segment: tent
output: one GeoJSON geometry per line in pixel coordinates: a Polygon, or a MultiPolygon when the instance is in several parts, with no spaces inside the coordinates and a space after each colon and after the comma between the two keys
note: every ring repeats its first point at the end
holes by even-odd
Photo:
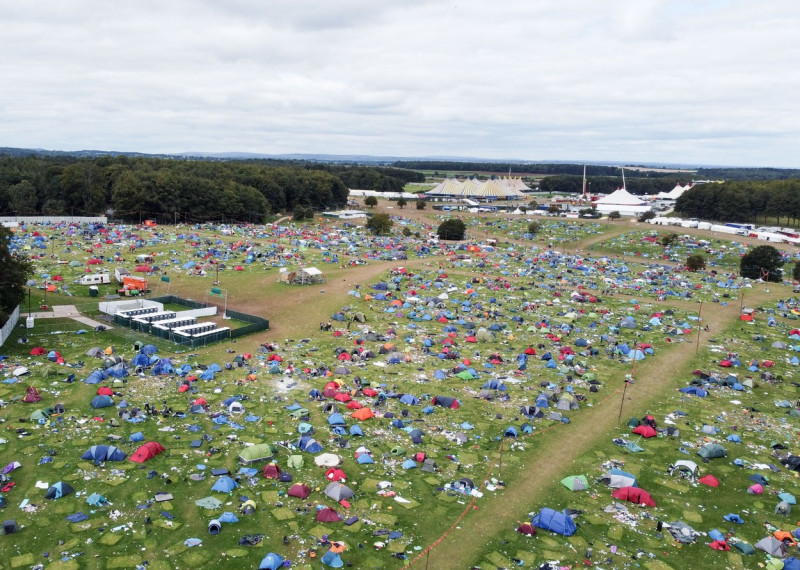
{"type": "MultiPolygon", "coordinates": [[[[33,386],[29,386],[26,390],[26,394],[22,400],[23,402],[28,403],[35,403],[40,401],[43,399],[39,393],[37,388],[33,386]]],[[[14,375],[19,376],[16,372],[18,371],[14,370],[14,375]]],[[[27,369],[25,372],[27,373],[27,369]]]]}
{"type": "Polygon", "coordinates": [[[608,470],[610,471],[598,480],[612,488],[618,488],[630,486],[637,486],[635,476],[627,472],[617,469],[612,469],[608,470]]]}
{"type": "Polygon", "coordinates": [[[329,507],[325,507],[317,512],[316,518],[317,522],[337,522],[342,520],[341,516],[333,509],[329,507]]]}
{"type": "Polygon", "coordinates": [[[264,478],[273,479],[278,479],[281,474],[281,470],[277,463],[269,463],[263,467],[262,473],[264,478]]]}
{"type": "Polygon", "coordinates": [[[98,395],[93,398],[91,402],[91,406],[96,409],[108,407],[113,405],[113,401],[111,400],[110,396],[106,395],[98,395]]]}
{"type": "Polygon", "coordinates": [[[67,483],[63,482],[58,482],[49,487],[46,493],[45,498],[53,500],[61,498],[70,494],[74,492],[73,487],[67,483]]]}
{"type": "Polygon", "coordinates": [[[709,443],[704,445],[698,450],[698,454],[705,460],[710,459],[724,457],[726,456],[726,451],[722,445],[713,443],[709,443]]]}
{"type": "Polygon", "coordinates": [[[283,567],[283,563],[284,561],[282,557],[276,553],[270,552],[262,559],[259,565],[259,570],[278,570],[283,567]]]}
{"type": "Polygon", "coordinates": [[[613,491],[612,496],[617,499],[626,500],[637,504],[651,507],[655,507],[656,505],[649,493],[637,487],[621,487],[613,491]]]}
{"type": "Polygon", "coordinates": [[[715,488],[719,487],[720,482],[716,477],[710,474],[707,474],[697,480],[698,482],[715,488]]]}
{"type": "Polygon", "coordinates": [[[138,447],[135,452],[131,455],[130,460],[139,463],[143,463],[166,450],[160,443],[150,441],[138,447]]]}
{"type": "Polygon", "coordinates": [[[782,558],[786,556],[786,546],[784,543],[773,536],[768,536],[758,541],[754,546],[756,548],[765,551],[768,555],[782,558]]]}
{"type": "Polygon", "coordinates": [[[531,522],[535,527],[550,531],[565,536],[571,536],[576,532],[577,528],[573,519],[563,512],[559,512],[546,507],[534,516],[531,522]]]}
{"type": "Polygon", "coordinates": [[[288,496],[296,497],[302,499],[306,499],[310,495],[311,491],[310,487],[303,483],[296,483],[287,492],[288,496]]]}
{"type": "Polygon", "coordinates": [[[696,481],[699,475],[699,468],[695,462],[687,460],[680,460],[669,467],[669,474],[673,475],[677,474],[688,479],[692,484],[696,481]]]}
{"type": "Polygon", "coordinates": [[[523,523],[518,527],[517,532],[525,535],[532,536],[536,534],[536,528],[530,523],[523,523]]]}
{"type": "Polygon", "coordinates": [[[94,462],[96,466],[105,461],[123,461],[127,456],[127,454],[115,446],[101,445],[96,445],[91,447],[82,455],[82,459],[95,461],[94,462]]]}
{"type": "Polygon", "coordinates": [[[575,476],[569,476],[561,480],[561,484],[573,491],[587,490],[588,486],[588,482],[586,476],[582,475],[575,476]]]}
{"type": "Polygon", "coordinates": [[[330,483],[329,483],[324,492],[326,496],[336,501],[347,500],[353,498],[354,494],[352,490],[344,484],[335,481],[330,483]]]}
{"type": "Polygon", "coordinates": [[[212,519],[208,524],[208,530],[209,534],[214,535],[218,535],[221,531],[221,522],[217,519],[212,519]]]}
{"type": "Polygon", "coordinates": [[[206,509],[213,510],[217,509],[221,507],[223,503],[219,500],[211,496],[196,500],[195,499],[195,504],[206,509]]]}
{"type": "Polygon", "coordinates": [[[223,476],[218,479],[217,480],[212,487],[212,491],[227,493],[231,493],[238,485],[231,477],[227,476],[223,476]]]}
{"type": "Polygon", "coordinates": [[[271,459],[274,453],[271,444],[262,443],[260,444],[252,445],[244,448],[239,454],[239,458],[242,463],[248,464],[264,460],[271,459]]]}

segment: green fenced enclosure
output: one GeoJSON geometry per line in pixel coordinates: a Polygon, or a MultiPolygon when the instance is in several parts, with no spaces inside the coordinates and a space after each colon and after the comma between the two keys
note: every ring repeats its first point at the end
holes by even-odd
{"type": "MultiPolygon", "coordinates": [[[[248,323],[243,327],[229,328],[198,337],[193,336],[187,337],[175,333],[171,330],[156,328],[149,323],[143,323],[137,322],[130,318],[114,315],[114,323],[141,332],[185,346],[193,348],[204,346],[225,340],[242,337],[269,329],[269,320],[253,315],[230,310],[226,310],[224,317],[248,323]]],[[[153,301],[161,303],[165,306],[179,306],[191,309],[201,309],[209,307],[209,304],[200,302],[171,295],[167,295],[150,299],[153,301]]]]}

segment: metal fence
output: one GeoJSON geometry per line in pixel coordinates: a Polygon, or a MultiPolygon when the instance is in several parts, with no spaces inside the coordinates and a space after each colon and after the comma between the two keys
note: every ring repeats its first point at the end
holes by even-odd
{"type": "Polygon", "coordinates": [[[7,322],[3,326],[0,330],[0,346],[2,346],[6,340],[11,334],[14,328],[17,324],[19,319],[20,309],[18,305],[11,314],[7,322]]]}

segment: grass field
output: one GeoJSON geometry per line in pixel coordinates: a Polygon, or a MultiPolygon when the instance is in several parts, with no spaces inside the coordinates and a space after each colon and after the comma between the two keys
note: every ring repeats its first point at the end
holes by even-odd
{"type": "MultiPolygon", "coordinates": [[[[642,253],[660,258],[658,250],[624,226],[546,220],[535,238],[525,237],[527,222],[490,215],[467,218],[472,244],[427,245],[423,239],[371,238],[357,228],[321,222],[280,232],[273,228],[161,228],[146,235],[136,228],[127,229],[160,266],[153,295],[169,292],[203,302],[217,276],[212,260],[227,265],[218,275],[229,307],[269,318],[271,331],[193,351],[119,327],[99,332],[72,319],[37,319],[33,330],[18,328],[4,346],[2,400],[10,402],[35,385],[44,399],[37,403],[11,402],[0,410],[3,459],[23,464],[12,472],[4,518],[14,518],[23,527],[15,537],[0,537],[3,565],[90,568],[186,568],[191,566],[254,567],[271,550],[292,561],[293,566],[315,568],[334,540],[347,544],[341,558],[356,568],[400,567],[407,564],[459,568],[537,567],[547,559],[577,567],[592,550],[591,562],[602,567],[749,567],[766,559],[760,550],[754,557],[713,551],[705,537],[680,549],[655,523],[682,520],[701,532],[732,527],[720,516],[735,511],[745,519],[732,536],[753,543],[767,534],[763,521],[791,530],[792,519],[774,517],[775,493],[794,489],[795,473],[780,467],[777,473],[752,466],[774,462],[772,441],[794,451],[797,421],[774,402],[797,400],[792,349],[771,346],[788,340],[794,316],[784,302],[792,294],[787,287],[744,288],[748,306],[760,308],[754,325],[740,321],[736,297],[699,274],[682,275],[695,296],[659,298],[653,282],[637,289],[634,280],[655,267],[642,253]],[[90,348],[112,346],[129,363],[140,339],[158,346],[158,355],[190,370],[185,375],[130,374],[118,383],[84,384],[83,380],[104,361],[85,355],[90,348]],[[346,507],[323,493],[330,482],[312,454],[296,449],[302,423],[309,424],[324,452],[336,455],[355,495],[346,507]],[[616,507],[608,488],[595,482],[611,460],[633,474],[656,501],[656,508],[616,507]],[[533,538],[516,533],[518,524],[543,507],[578,509],[579,532],[569,538],[542,531],[533,538]],[[142,465],[128,461],[100,463],[79,459],[92,445],[115,444],[130,456],[139,444],[128,441],[136,431],[167,450],[142,465]],[[260,472],[243,472],[238,456],[248,442],[273,444],[277,464],[292,475],[292,483],[263,478],[260,472]],[[755,381],[743,391],[711,384],[705,399],[675,391],[690,384],[697,369],[755,381]],[[717,490],[665,474],[677,459],[691,459],[722,482],[717,490]],[[644,440],[632,436],[626,422],[650,412],[662,428],[674,422],[681,435],[644,440]],[[279,268],[323,268],[327,282],[301,288],[276,282],[279,268]],[[724,440],[729,456],[703,464],[695,452],[706,440],[724,440]],[[240,484],[231,494],[212,491],[214,468],[227,468],[240,484]],[[37,483],[71,483],[76,493],[51,502],[37,483]],[[316,521],[316,507],[333,506],[343,518],[358,517],[356,524],[316,521]],[[119,417],[123,398],[131,406],[159,408],[134,423],[119,417]],[[450,482],[470,477],[484,495],[477,499],[448,489],[450,482]],[[111,385],[115,406],[95,410],[89,404],[101,385],[111,385]],[[590,490],[573,493],[558,483],[564,476],[586,474],[590,490]],[[761,496],[746,493],[752,473],[768,474],[771,483],[761,496]],[[219,535],[208,534],[207,524],[225,512],[236,513],[240,523],[223,523],[219,535]],[[310,390],[321,390],[338,380],[340,400],[308,398],[310,390]],[[347,398],[375,411],[375,419],[351,419],[347,398]],[[521,406],[536,406],[541,396],[549,403],[542,418],[523,417],[521,406]],[[296,481],[308,484],[312,493],[304,501],[285,494],[296,481]],[[34,346],[62,353],[64,365],[29,353],[34,346]],[[34,422],[31,414],[61,403],[66,411],[34,422]],[[211,380],[187,380],[213,363],[222,368],[211,380]],[[90,493],[101,493],[111,504],[96,508],[84,502],[90,493]],[[258,547],[238,544],[245,534],[264,534],[258,547]],[[189,406],[200,397],[208,402],[208,413],[192,414],[189,406]],[[227,411],[229,398],[238,398],[247,410],[242,415],[227,411]],[[456,398],[458,410],[434,405],[434,397],[456,398]],[[735,353],[741,366],[723,370],[718,361],[735,353]],[[207,510],[194,502],[210,495],[223,503],[207,510]],[[359,349],[374,351],[372,359],[342,360],[359,349]],[[620,437],[645,449],[637,454],[613,442],[620,437]],[[436,462],[436,470],[423,472],[419,452],[436,462]],[[293,403],[308,410],[306,421],[290,416],[293,403]],[[358,463],[356,453],[363,445],[374,463],[358,463]],[[648,345],[642,361],[623,350],[648,345]],[[253,515],[239,512],[245,499],[257,502],[253,515]],[[332,402],[343,416],[344,427],[329,417],[332,402]],[[699,299],[709,331],[698,331],[699,299]],[[66,516],[81,511],[89,516],[84,522],[68,522],[66,516]],[[205,275],[181,267],[191,259],[199,263],[205,275]],[[172,501],[155,502],[157,492],[171,492],[172,501]],[[289,467],[292,455],[303,458],[303,467],[289,467]],[[524,362],[519,359],[528,346],[537,351],[524,362]],[[202,538],[202,546],[185,546],[188,538],[202,538]],[[489,237],[499,241],[495,248],[480,243],[489,237]],[[735,432],[743,444],[723,439],[735,432]],[[551,352],[554,367],[541,357],[551,352]],[[22,365],[30,374],[14,376],[22,365]],[[520,437],[505,436],[512,426],[520,437]],[[349,320],[361,312],[364,323],[349,320]],[[364,436],[350,434],[356,424],[364,436]]],[[[121,242],[77,248],[59,240],[36,265],[37,285],[59,270],[69,284],[86,270],[54,261],[86,261],[94,255],[134,257],[121,242]]],[[[46,305],[69,304],[98,320],[97,302],[72,285],[48,296],[46,305]]],[[[442,219],[432,212],[393,212],[398,226],[425,233],[442,219]]],[[[31,307],[45,305],[43,290],[31,287],[31,307]]]]}

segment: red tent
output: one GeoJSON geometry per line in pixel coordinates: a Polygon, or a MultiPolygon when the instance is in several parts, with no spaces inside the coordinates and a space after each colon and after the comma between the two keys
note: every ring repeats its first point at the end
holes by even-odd
{"type": "Polygon", "coordinates": [[[266,465],[262,471],[264,477],[270,479],[276,479],[280,476],[281,470],[279,466],[275,463],[270,463],[266,465]]]}
{"type": "Polygon", "coordinates": [[[132,462],[143,463],[166,450],[160,443],[150,441],[144,444],[137,448],[137,450],[129,457],[132,462]]]}
{"type": "Polygon", "coordinates": [[[698,482],[715,488],[719,487],[720,482],[714,475],[708,474],[698,479],[698,482]]]}
{"type": "Polygon", "coordinates": [[[202,405],[207,405],[208,403],[206,399],[201,397],[202,398],[198,398],[194,401],[194,405],[199,405],[204,406],[202,405]]]}
{"type": "Polygon", "coordinates": [[[47,352],[44,348],[40,347],[35,347],[30,351],[30,355],[37,356],[41,356],[47,354],[47,352]]]}
{"type": "Polygon", "coordinates": [[[712,549],[723,551],[729,551],[730,547],[726,541],[714,540],[716,541],[712,541],[709,545],[712,549]]]}
{"type": "Polygon", "coordinates": [[[645,425],[640,425],[633,430],[634,434],[640,435],[645,438],[655,437],[658,435],[656,430],[653,427],[645,425]]]}
{"type": "Polygon", "coordinates": [[[290,496],[305,499],[310,495],[311,491],[310,487],[303,483],[297,483],[292,486],[287,493],[289,497],[290,496]]]}
{"type": "Polygon", "coordinates": [[[325,477],[329,480],[333,481],[337,481],[346,480],[347,477],[343,470],[336,468],[329,468],[325,473],[325,477]]]}
{"type": "Polygon", "coordinates": [[[656,505],[649,493],[637,487],[623,487],[614,490],[612,494],[613,498],[625,500],[641,505],[655,507],[656,505]]]}
{"type": "Polygon", "coordinates": [[[531,536],[535,535],[537,532],[536,528],[530,523],[525,523],[521,524],[517,530],[518,533],[527,534],[525,535],[531,536]]]}
{"type": "Polygon", "coordinates": [[[316,519],[319,522],[337,522],[342,520],[338,513],[333,509],[329,507],[325,507],[319,511],[318,511],[316,519]]]}
{"type": "Polygon", "coordinates": [[[26,390],[26,394],[22,401],[26,403],[35,403],[40,401],[43,399],[39,393],[37,387],[29,386],[26,390]]]}
{"type": "Polygon", "coordinates": [[[135,271],[135,272],[150,273],[152,270],[150,266],[145,264],[144,265],[140,265],[136,266],[135,271]]]}
{"type": "Polygon", "coordinates": [[[362,390],[363,394],[370,397],[374,397],[378,395],[378,391],[372,388],[366,388],[362,390]]]}
{"type": "Polygon", "coordinates": [[[100,395],[105,395],[109,396],[113,395],[113,391],[110,387],[106,386],[102,386],[97,390],[97,394],[100,395]]]}
{"type": "Polygon", "coordinates": [[[349,394],[345,393],[337,393],[334,397],[335,400],[345,403],[345,402],[349,402],[352,398],[349,394]]]}

